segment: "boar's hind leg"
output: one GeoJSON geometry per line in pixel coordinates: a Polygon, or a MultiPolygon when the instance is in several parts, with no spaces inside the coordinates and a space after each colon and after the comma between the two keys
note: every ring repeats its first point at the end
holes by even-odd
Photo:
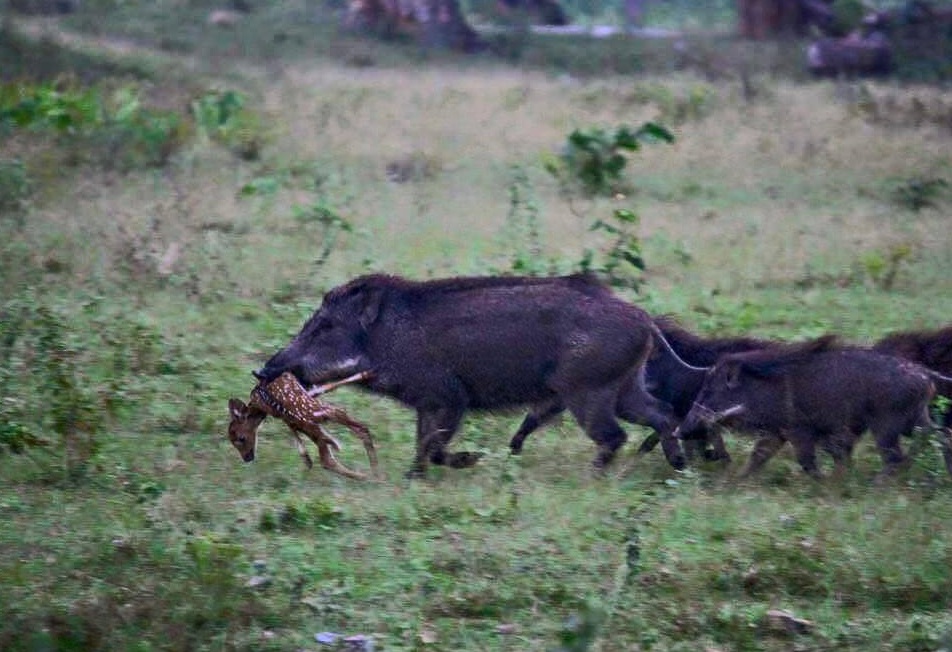
{"type": "Polygon", "coordinates": [[[952,476],[952,429],[942,426],[937,425],[935,428],[938,434],[941,449],[945,466],[948,473],[952,476]]]}
{"type": "Polygon", "coordinates": [[[882,460],[883,468],[877,476],[878,480],[890,475],[899,467],[905,463],[907,459],[902,450],[899,443],[901,435],[911,433],[915,427],[919,424],[918,420],[911,423],[904,419],[893,418],[884,420],[876,423],[870,428],[875,437],[876,444],[882,460]]]}
{"type": "Polygon", "coordinates": [[[843,476],[848,468],[852,465],[852,454],[857,438],[856,434],[848,430],[843,430],[821,439],[820,442],[824,450],[832,457],[834,464],[834,474],[838,477],[843,476]]]}
{"type": "Polygon", "coordinates": [[[564,411],[566,407],[557,396],[548,401],[533,405],[530,411],[526,416],[511,440],[509,445],[512,454],[517,455],[521,453],[525,439],[534,431],[564,411]]]}

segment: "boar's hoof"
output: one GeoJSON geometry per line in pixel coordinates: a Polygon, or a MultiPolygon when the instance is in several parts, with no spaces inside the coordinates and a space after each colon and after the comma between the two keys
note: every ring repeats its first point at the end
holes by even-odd
{"type": "Polygon", "coordinates": [[[707,459],[706,441],[702,440],[691,440],[683,442],[683,449],[687,460],[692,461],[697,458],[707,459]]]}
{"type": "Polygon", "coordinates": [[[656,433],[652,433],[641,444],[638,449],[638,454],[643,454],[649,452],[655,448],[660,441],[660,436],[656,433]]]}
{"type": "Polygon", "coordinates": [[[611,447],[603,446],[598,449],[596,456],[593,461],[593,466],[596,472],[599,472],[605,469],[613,460],[617,451],[617,447],[611,447]]]}
{"type": "Polygon", "coordinates": [[[415,466],[407,471],[404,476],[406,480],[422,480],[426,478],[426,468],[415,466]]]}
{"type": "Polygon", "coordinates": [[[703,457],[705,461],[714,462],[720,462],[729,463],[731,460],[731,456],[726,452],[721,452],[714,449],[705,449],[703,452],[703,457]]]}
{"type": "Polygon", "coordinates": [[[679,471],[685,469],[687,465],[687,460],[683,454],[678,454],[671,456],[668,460],[672,468],[679,471]]]}
{"type": "Polygon", "coordinates": [[[446,456],[445,462],[447,466],[458,469],[463,468],[468,468],[476,465],[479,460],[483,455],[482,453],[474,452],[468,452],[464,451],[450,454],[446,456]]]}

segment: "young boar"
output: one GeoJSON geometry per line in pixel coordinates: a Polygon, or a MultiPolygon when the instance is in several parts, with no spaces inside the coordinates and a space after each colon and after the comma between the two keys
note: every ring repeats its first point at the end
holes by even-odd
{"type": "Polygon", "coordinates": [[[926,370],[911,362],[866,349],[839,346],[833,337],[828,336],[808,343],[726,356],[721,358],[709,372],[691,410],[676,433],[686,439],[705,435],[712,427],[725,426],[762,435],[743,473],[747,475],[759,469],[787,440],[793,445],[799,464],[808,475],[819,477],[814,449],[818,443],[831,453],[837,466],[843,466],[848,460],[854,442],[867,429],[874,435],[883,463],[882,475],[887,475],[906,460],[898,442],[901,435],[910,435],[916,428],[933,429],[928,407],[934,393],[934,385],[926,370]]]}
{"type": "Polygon", "coordinates": [[[652,324],[646,312],[615,297],[607,288],[589,276],[551,277],[465,277],[419,282],[388,275],[367,275],[328,291],[321,305],[287,347],[273,356],[256,375],[266,383],[289,370],[305,385],[320,384],[361,371],[373,371],[373,377],[361,384],[370,391],[394,398],[417,411],[417,451],[409,476],[424,476],[429,463],[459,468],[473,465],[479,456],[471,452],[447,453],[446,448],[467,410],[496,410],[525,405],[564,404],[599,448],[594,463],[598,469],[608,464],[627,437],[615,416],[657,429],[669,458],[680,455],[669,408],[644,390],[643,368],[652,348],[652,324]]]}
{"type": "MultiPolygon", "coordinates": [[[[895,332],[884,337],[873,345],[873,350],[908,359],[944,376],[934,376],[937,394],[952,400],[952,382],[949,378],[952,374],[952,326],[946,326],[935,330],[895,332]]],[[[942,424],[947,427],[952,425],[952,410],[946,409],[942,417],[942,424]]]]}

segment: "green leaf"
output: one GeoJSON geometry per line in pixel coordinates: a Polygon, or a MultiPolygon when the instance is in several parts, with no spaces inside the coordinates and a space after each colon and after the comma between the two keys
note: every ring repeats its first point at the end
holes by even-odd
{"type": "Polygon", "coordinates": [[[638,131],[639,138],[647,137],[653,139],[669,143],[672,143],[676,140],[673,134],[660,124],[652,122],[645,122],[638,131]]]}
{"type": "Polygon", "coordinates": [[[620,251],[620,257],[636,268],[643,271],[645,270],[645,263],[642,256],[629,251],[620,251]]]}
{"type": "Polygon", "coordinates": [[[632,211],[627,209],[616,209],[614,212],[615,219],[620,222],[630,224],[637,224],[639,220],[638,215],[632,211]]]}
{"type": "Polygon", "coordinates": [[[615,136],[615,146],[618,147],[634,151],[640,149],[640,144],[638,140],[638,133],[631,131],[628,127],[624,126],[619,128],[615,136]]]}
{"type": "Polygon", "coordinates": [[[271,195],[276,194],[279,188],[279,181],[273,177],[267,176],[265,177],[258,177],[250,181],[242,186],[239,191],[239,195],[243,197],[258,195],[271,195]]]}

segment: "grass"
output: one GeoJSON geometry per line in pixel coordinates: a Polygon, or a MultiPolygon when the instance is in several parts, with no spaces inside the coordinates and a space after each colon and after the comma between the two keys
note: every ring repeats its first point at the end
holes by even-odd
{"type": "MultiPolygon", "coordinates": [[[[0,356],[4,391],[0,408],[0,649],[255,650],[321,649],[314,633],[368,634],[385,650],[934,650],[950,645],[950,483],[934,450],[924,443],[910,468],[882,487],[871,484],[880,462],[866,440],[846,478],[815,483],[803,475],[787,450],[751,480],[734,478],[752,442],[739,434],[727,438],[735,465],[670,470],[658,452],[636,458],[635,446],[646,433],[629,427],[631,442],[604,478],[589,473],[593,447],[569,419],[531,437],[521,458],[509,457],[505,445],[521,414],[470,415],[453,446],[487,454],[473,470],[435,469],[426,482],[403,481],[413,453],[414,414],[388,400],[342,388],[332,399],[371,425],[387,480],[362,484],[303,467],[282,426],[266,422],[256,464],[243,465],[225,437],[227,399],[250,391],[250,371],[288,341],[330,287],[371,269],[429,277],[504,271],[535,244],[516,240],[508,189],[517,181],[537,212],[544,267],[567,272],[599,238],[588,226],[620,207],[635,210],[647,269],[641,294],[625,294],[654,313],[672,313],[700,332],[802,338],[832,330],[865,342],[891,330],[944,325],[952,307],[947,190],[916,209],[896,189],[917,187],[916,180],[950,179],[947,90],[914,85],[807,83],[759,72],[752,100],[734,79],[713,80],[687,72],[568,77],[488,62],[400,61],[359,68],[324,58],[263,61],[253,56],[195,63],[203,44],[183,30],[183,47],[104,54],[86,39],[76,44],[110,61],[135,60],[146,104],[181,112],[209,89],[238,90],[263,137],[259,157],[243,158],[224,142],[192,133],[164,166],[116,170],[70,154],[71,141],[22,131],[9,134],[0,157],[19,160],[9,181],[23,197],[0,220],[0,356]],[[645,147],[626,166],[624,196],[566,202],[544,167],[573,128],[635,126],[655,118],[675,131],[675,145],[645,147]],[[51,443],[12,454],[13,423],[51,443]],[[786,609],[811,624],[794,634],[766,617],[771,609],[786,609]],[[887,288],[881,265],[906,246],[887,288]],[[409,161],[412,175],[389,182],[387,167],[409,161]]],[[[344,436],[343,460],[361,466],[360,445],[344,436]]],[[[108,68],[103,84],[134,83],[108,68]]],[[[118,16],[141,17],[125,2],[118,16]]]]}

